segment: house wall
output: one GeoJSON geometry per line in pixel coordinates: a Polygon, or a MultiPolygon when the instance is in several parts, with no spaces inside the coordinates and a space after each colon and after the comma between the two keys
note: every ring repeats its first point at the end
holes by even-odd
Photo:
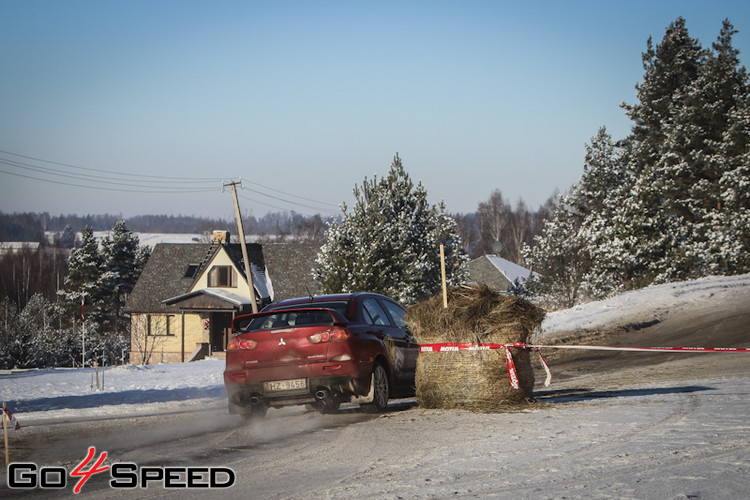
{"type": "Polygon", "coordinates": [[[199,343],[208,342],[209,333],[203,327],[203,318],[201,314],[176,312],[175,314],[155,314],[135,313],[131,314],[131,341],[130,364],[139,364],[173,363],[186,361],[199,343]],[[183,358],[183,330],[184,332],[184,361],[183,358]],[[169,327],[168,332],[164,332],[168,323],[169,327]],[[149,335],[149,323],[151,332],[149,335]]]}

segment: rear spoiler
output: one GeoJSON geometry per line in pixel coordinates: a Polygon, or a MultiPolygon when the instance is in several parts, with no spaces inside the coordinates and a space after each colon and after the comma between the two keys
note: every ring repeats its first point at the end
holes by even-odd
{"type": "Polygon", "coordinates": [[[278,309],[243,315],[235,317],[232,323],[232,330],[235,335],[242,332],[247,325],[252,321],[257,318],[283,313],[305,312],[314,311],[321,311],[328,312],[333,317],[335,326],[345,326],[349,321],[337,311],[333,309],[320,307],[298,307],[300,308],[286,309],[278,309]]]}

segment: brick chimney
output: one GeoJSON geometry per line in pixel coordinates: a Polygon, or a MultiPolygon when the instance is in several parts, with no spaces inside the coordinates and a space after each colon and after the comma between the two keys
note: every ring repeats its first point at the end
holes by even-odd
{"type": "Polygon", "coordinates": [[[226,230],[214,230],[212,234],[213,243],[230,243],[230,232],[226,230]]]}

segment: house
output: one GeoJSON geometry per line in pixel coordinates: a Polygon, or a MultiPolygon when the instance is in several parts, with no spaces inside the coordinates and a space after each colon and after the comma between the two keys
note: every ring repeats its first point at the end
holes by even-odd
{"type": "MultiPolygon", "coordinates": [[[[241,245],[229,243],[229,232],[215,232],[215,242],[208,244],[157,244],[125,305],[125,312],[131,314],[131,363],[143,364],[165,362],[179,362],[224,351],[231,332],[232,319],[237,315],[253,311],[246,277],[241,245]]],[[[272,300],[272,290],[266,277],[262,249],[259,244],[247,244],[256,299],[260,308],[272,300]]]]}
{"type": "Polygon", "coordinates": [[[484,283],[494,290],[502,293],[506,292],[513,283],[517,280],[522,283],[531,276],[537,274],[530,270],[500,257],[491,254],[487,254],[472,260],[468,263],[470,282],[475,283],[484,283]]]}
{"type": "MultiPolygon", "coordinates": [[[[215,232],[215,243],[156,244],[142,273],[127,301],[125,309],[131,316],[131,363],[142,364],[165,362],[184,362],[223,352],[232,333],[232,320],[238,315],[253,312],[240,243],[230,243],[228,232],[215,232]]],[[[267,244],[247,243],[247,249],[258,310],[272,301],[317,293],[317,287],[312,279],[312,270],[319,245],[305,244],[267,244]]]]}
{"type": "Polygon", "coordinates": [[[0,242],[0,255],[19,253],[23,252],[25,250],[29,250],[35,253],[40,247],[40,242],[0,242]]]}

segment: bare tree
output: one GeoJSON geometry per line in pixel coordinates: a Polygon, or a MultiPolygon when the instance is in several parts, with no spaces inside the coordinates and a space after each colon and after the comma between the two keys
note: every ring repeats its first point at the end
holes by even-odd
{"type": "Polygon", "coordinates": [[[158,315],[140,315],[131,322],[131,363],[145,365],[150,363],[153,353],[164,344],[167,336],[158,333],[166,331],[167,323],[166,317],[158,315]],[[137,354],[137,359],[132,359],[134,354],[137,354]]]}
{"type": "Polygon", "coordinates": [[[477,250],[482,254],[493,253],[500,254],[498,242],[503,248],[505,245],[504,238],[511,215],[511,210],[509,204],[504,201],[503,196],[500,190],[496,189],[491,194],[488,201],[480,203],[477,210],[477,220],[480,242],[477,250]]]}

